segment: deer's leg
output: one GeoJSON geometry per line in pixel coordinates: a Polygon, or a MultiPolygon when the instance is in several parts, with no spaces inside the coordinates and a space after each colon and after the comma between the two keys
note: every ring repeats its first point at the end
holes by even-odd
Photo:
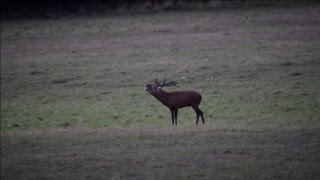
{"type": "Polygon", "coordinates": [[[197,117],[196,122],[196,126],[198,124],[199,116],[200,115],[196,112],[197,117]]]}
{"type": "Polygon", "coordinates": [[[175,113],[176,112],[172,109],[170,109],[172,120],[172,125],[174,125],[175,113]]]}
{"type": "Polygon", "coordinates": [[[199,109],[199,113],[201,117],[203,124],[205,124],[205,121],[203,116],[203,112],[199,109]]]}
{"type": "Polygon", "coordinates": [[[192,106],[192,108],[193,108],[195,112],[197,117],[196,122],[196,124],[198,124],[199,116],[199,111],[200,109],[196,106],[192,106]]]}
{"type": "Polygon", "coordinates": [[[203,113],[199,108],[198,106],[192,106],[195,111],[197,115],[196,125],[197,123],[198,125],[199,115],[201,118],[204,125],[205,123],[205,122],[204,118],[203,113]]]}
{"type": "Polygon", "coordinates": [[[175,123],[177,126],[177,119],[178,113],[178,109],[176,109],[174,110],[175,114],[175,123]]]}

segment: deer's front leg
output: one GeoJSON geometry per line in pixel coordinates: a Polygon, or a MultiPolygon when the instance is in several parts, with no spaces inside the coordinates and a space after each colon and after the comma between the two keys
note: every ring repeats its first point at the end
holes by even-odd
{"type": "Polygon", "coordinates": [[[174,125],[175,114],[175,110],[174,109],[170,109],[172,120],[172,125],[174,125]]]}
{"type": "Polygon", "coordinates": [[[175,121],[175,125],[177,125],[177,119],[178,113],[178,109],[175,109],[174,111],[175,121]]]}

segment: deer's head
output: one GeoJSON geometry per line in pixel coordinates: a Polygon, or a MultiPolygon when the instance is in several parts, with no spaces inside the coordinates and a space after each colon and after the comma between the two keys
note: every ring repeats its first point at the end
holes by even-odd
{"type": "Polygon", "coordinates": [[[153,79],[153,84],[146,84],[145,87],[145,91],[146,91],[151,94],[156,94],[154,93],[160,92],[161,88],[164,87],[172,86],[176,86],[177,83],[173,81],[169,82],[166,82],[166,79],[165,79],[161,82],[162,83],[158,82],[157,77],[154,81],[153,79]]]}

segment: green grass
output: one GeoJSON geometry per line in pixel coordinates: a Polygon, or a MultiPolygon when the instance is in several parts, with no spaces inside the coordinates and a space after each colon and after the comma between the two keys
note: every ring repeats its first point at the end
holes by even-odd
{"type": "Polygon", "coordinates": [[[56,20],[25,20],[1,22],[1,178],[8,179],[62,178],[67,179],[113,179],[249,179],[253,177],[260,179],[316,179],[319,175],[319,162],[320,96],[320,48],[319,4],[313,7],[267,8],[194,12],[173,12],[133,15],[63,18],[56,20]],[[191,107],[179,110],[178,127],[171,127],[170,112],[144,90],[144,84],[157,77],[178,81],[180,86],[166,90],[196,90],[202,94],[203,100],[200,107],[205,113],[206,125],[195,126],[195,115],[191,107]]]}
{"type": "Polygon", "coordinates": [[[63,129],[48,131],[26,132],[19,135],[13,134],[3,135],[2,154],[2,177],[13,179],[21,177],[38,178],[78,178],[85,179],[89,178],[144,179],[192,179],[196,178],[207,179],[219,179],[223,178],[232,179],[247,179],[253,177],[260,179],[316,179],[319,175],[318,169],[319,163],[318,142],[320,138],[319,133],[315,130],[302,131],[290,130],[267,130],[243,129],[209,125],[200,127],[186,126],[160,128],[154,128],[146,127],[133,130],[99,129],[63,129]]]}

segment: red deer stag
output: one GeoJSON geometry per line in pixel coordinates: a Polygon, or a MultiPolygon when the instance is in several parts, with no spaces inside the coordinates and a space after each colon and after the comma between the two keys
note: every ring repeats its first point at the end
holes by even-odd
{"type": "Polygon", "coordinates": [[[173,81],[169,82],[166,82],[166,78],[162,83],[159,83],[157,79],[155,79],[153,84],[146,84],[145,86],[145,90],[161,102],[161,103],[169,108],[171,112],[172,121],[172,125],[177,125],[177,123],[178,109],[184,107],[191,106],[194,110],[197,116],[196,124],[198,124],[199,116],[201,117],[203,124],[205,124],[205,121],[203,116],[203,112],[199,109],[199,105],[201,101],[202,97],[200,94],[194,91],[183,91],[167,92],[161,89],[164,87],[172,86],[176,86],[178,84],[177,83],[173,81]]]}

